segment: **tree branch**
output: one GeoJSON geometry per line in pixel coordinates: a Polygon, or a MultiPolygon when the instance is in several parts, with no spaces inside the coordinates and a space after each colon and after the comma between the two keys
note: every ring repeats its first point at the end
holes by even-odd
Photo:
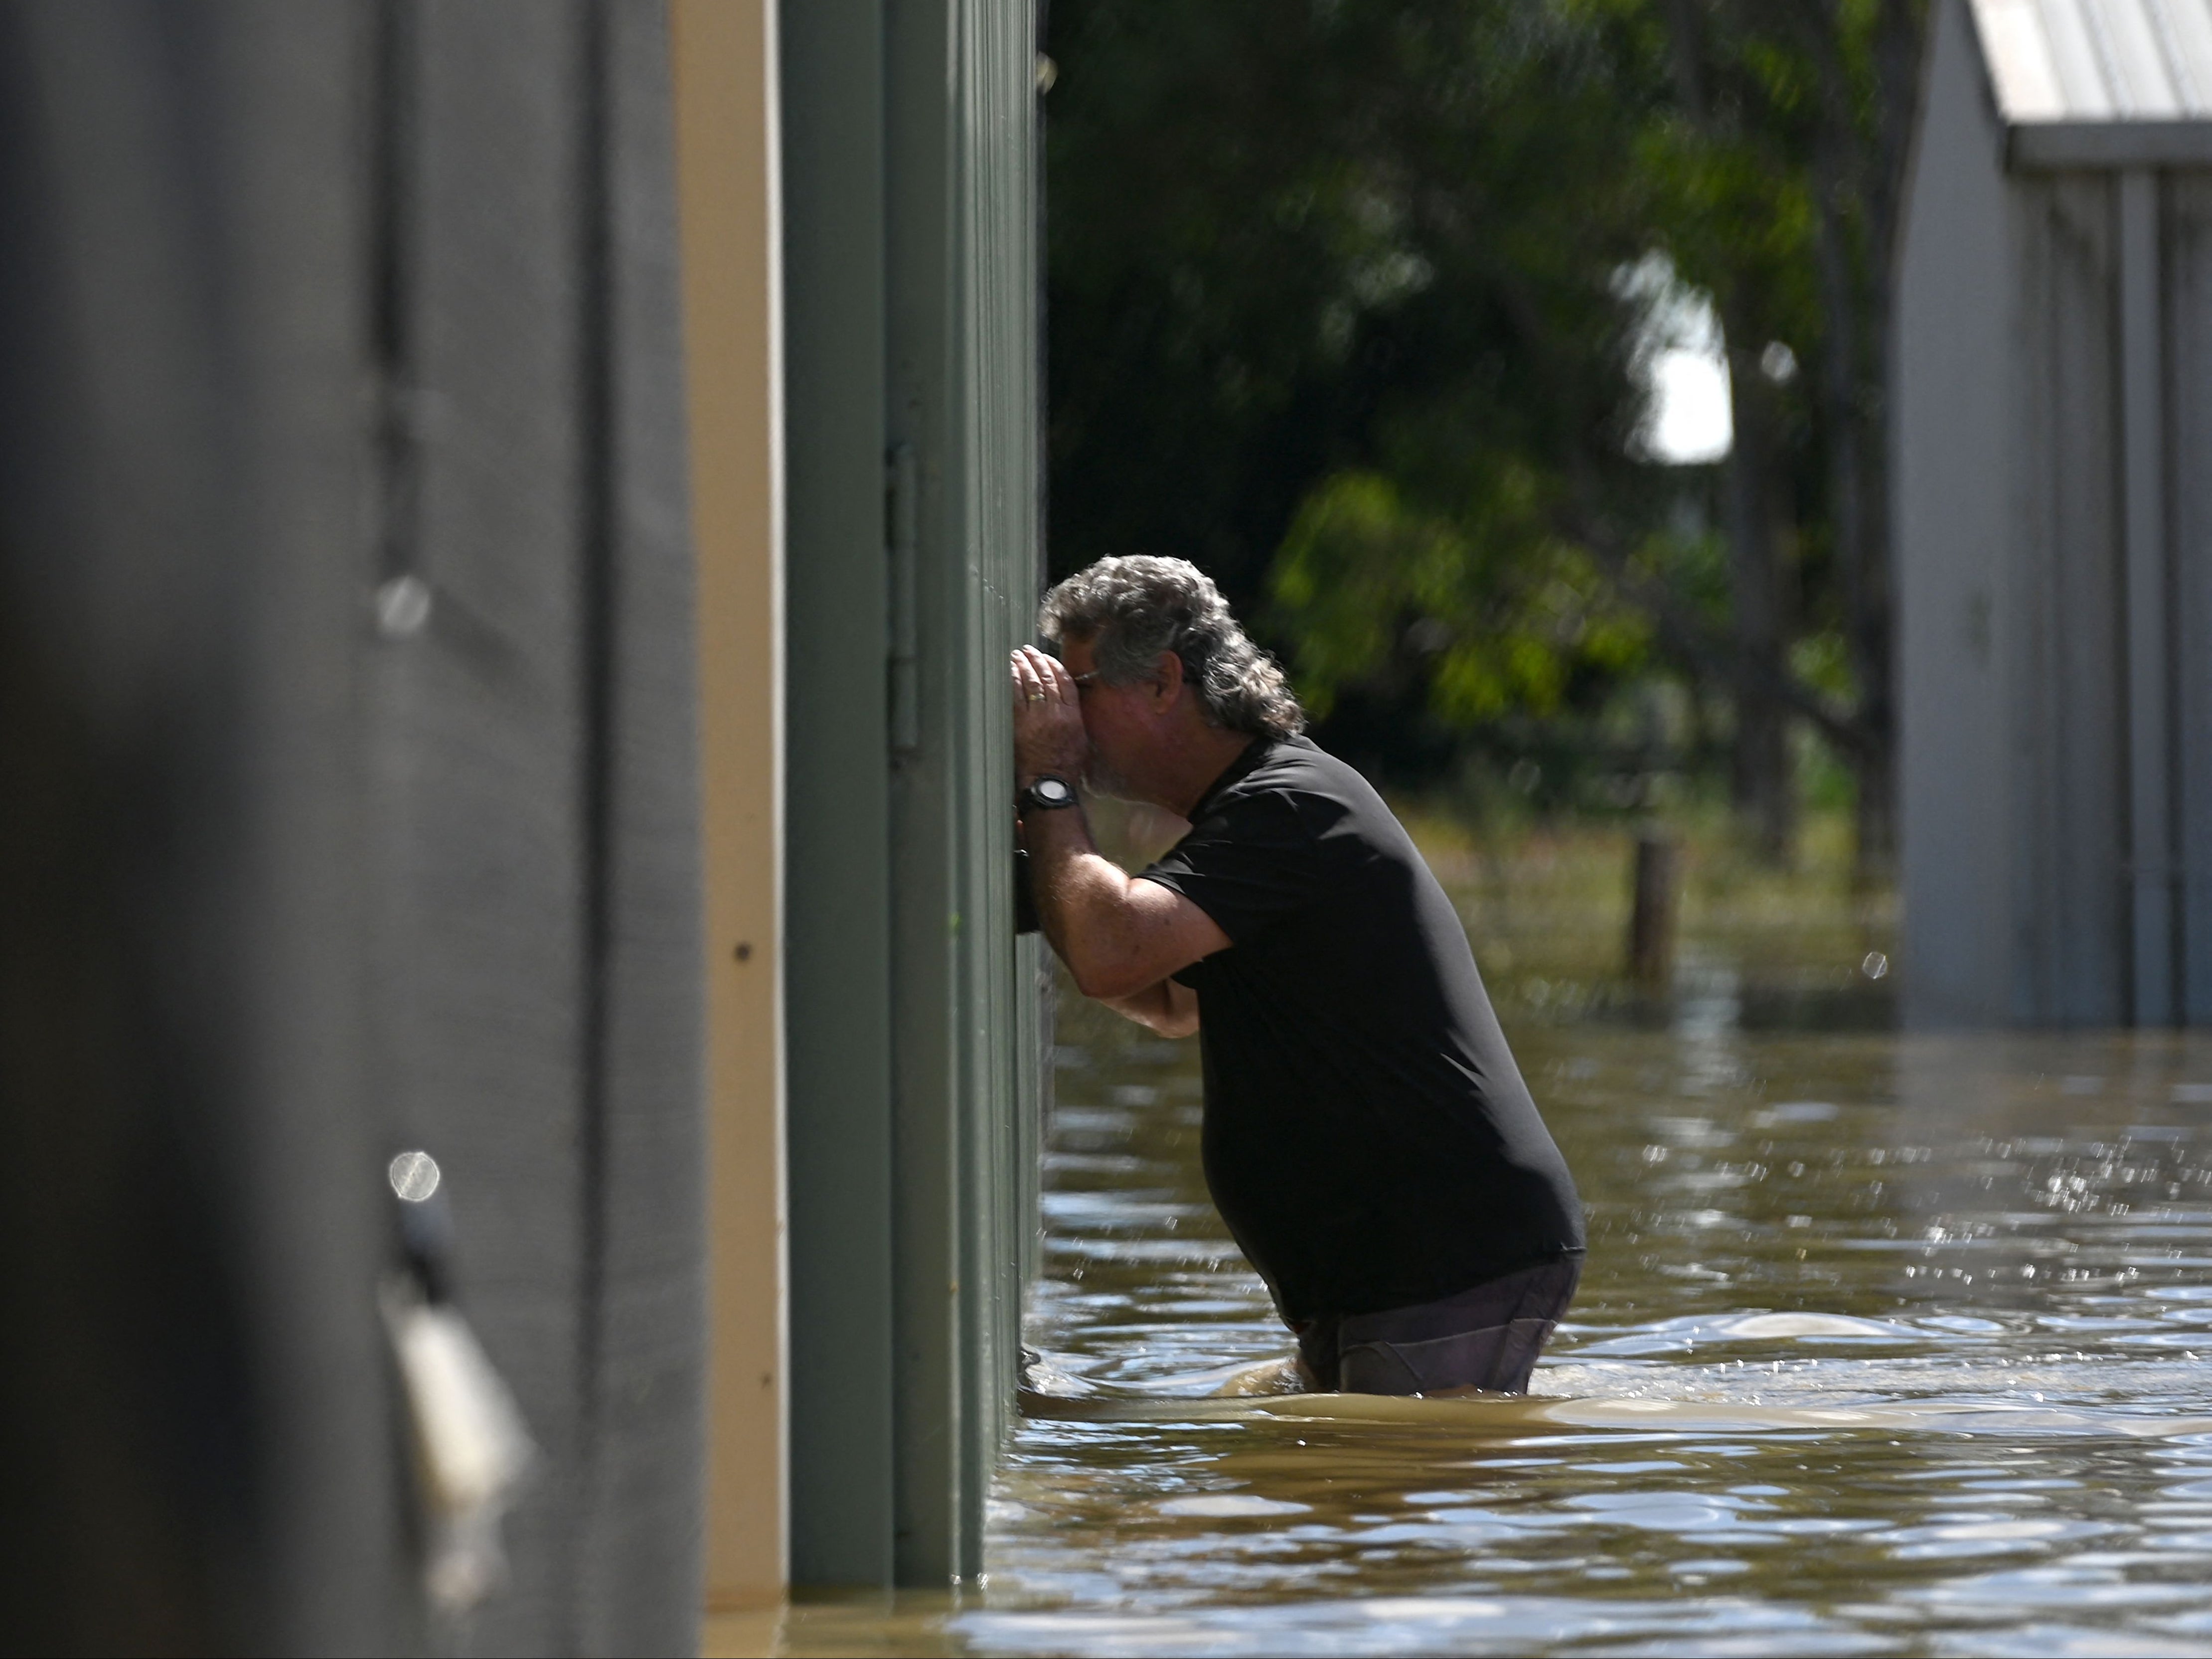
{"type": "Polygon", "coordinates": [[[1562,529],[1595,557],[1629,599],[1652,618],[1666,644],[1710,677],[1728,684],[1738,696],[1763,697],[1779,703],[1814,726],[1829,741],[1860,759],[1879,755],[1881,739],[1851,713],[1836,708],[1815,691],[1786,673],[1778,674],[1740,652],[1733,642],[1711,631],[1668,586],[1636,569],[1627,548],[1587,506],[1586,461],[1577,458],[1572,486],[1579,501],[1562,516],[1562,529]]]}

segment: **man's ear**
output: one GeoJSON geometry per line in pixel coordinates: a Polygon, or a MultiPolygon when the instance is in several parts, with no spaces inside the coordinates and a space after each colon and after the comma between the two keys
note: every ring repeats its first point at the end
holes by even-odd
{"type": "Polygon", "coordinates": [[[1154,691],[1156,712],[1164,712],[1171,706],[1184,685],[1184,665],[1179,655],[1172,651],[1162,651],[1157,658],[1154,691]]]}

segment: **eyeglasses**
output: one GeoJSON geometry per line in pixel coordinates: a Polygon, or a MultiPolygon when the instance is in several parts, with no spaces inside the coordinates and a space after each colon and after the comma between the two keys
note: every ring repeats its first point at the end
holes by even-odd
{"type": "MultiPolygon", "coordinates": [[[[1084,673],[1070,676],[1071,681],[1078,689],[1079,694],[1089,689],[1095,684],[1102,683],[1103,671],[1095,669],[1084,673]]],[[[1161,683],[1156,676],[1125,684],[1157,684],[1161,683]]]]}

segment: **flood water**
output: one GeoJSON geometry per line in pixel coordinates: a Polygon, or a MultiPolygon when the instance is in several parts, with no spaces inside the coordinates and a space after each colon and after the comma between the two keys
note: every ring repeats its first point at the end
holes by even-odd
{"type": "Polygon", "coordinates": [[[1030,1318],[1035,1389],[992,1500],[988,1582],[958,1598],[796,1608],[781,1635],[787,1651],[1125,1654],[2212,1652],[2212,1040],[2164,1035],[1903,1037],[1884,1029],[1879,989],[1831,1000],[1824,1030],[1759,1028],[1743,968],[1691,942],[1679,996],[1641,1018],[1539,1018],[1526,986],[1499,999],[1523,1067],[1577,1176],[1590,1216],[1590,1255],[1579,1296],[1523,1401],[1217,1396],[1236,1368],[1285,1354],[1287,1339],[1206,1200],[1196,1157],[1201,1108],[1194,1043],[1164,1043],[1092,1008],[1064,1009],[1045,1177],[1045,1270],[1030,1318]]]}

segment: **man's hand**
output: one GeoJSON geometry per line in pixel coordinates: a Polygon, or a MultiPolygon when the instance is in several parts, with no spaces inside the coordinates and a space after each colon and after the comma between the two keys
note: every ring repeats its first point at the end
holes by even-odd
{"type": "Polygon", "coordinates": [[[1144,1025],[1163,1037],[1179,1039],[1196,1035],[1201,1023],[1198,993],[1168,978],[1152,986],[1127,996],[1103,999],[1106,1005],[1129,1019],[1144,1025]]]}
{"type": "Polygon", "coordinates": [[[1011,653],[1015,701],[1013,726],[1015,771],[1018,787],[1025,787],[1041,775],[1056,775],[1073,785],[1082,779],[1089,764],[1089,743],[1081,713],[1079,690],[1066,667],[1035,647],[1024,646],[1011,653]]]}
{"type": "MultiPolygon", "coordinates": [[[[1158,1030],[1185,1033],[1196,1028],[1196,997],[1185,988],[1164,984],[1170,974],[1231,944],[1226,933],[1198,906],[1160,884],[1131,878],[1097,852],[1079,805],[1027,812],[1022,825],[1041,927],[1085,995],[1108,1001],[1158,1030]]],[[[1016,783],[1024,788],[1043,774],[1077,782],[1089,768],[1089,744],[1073,678],[1061,664],[1026,646],[1012,653],[1016,783]]]]}

